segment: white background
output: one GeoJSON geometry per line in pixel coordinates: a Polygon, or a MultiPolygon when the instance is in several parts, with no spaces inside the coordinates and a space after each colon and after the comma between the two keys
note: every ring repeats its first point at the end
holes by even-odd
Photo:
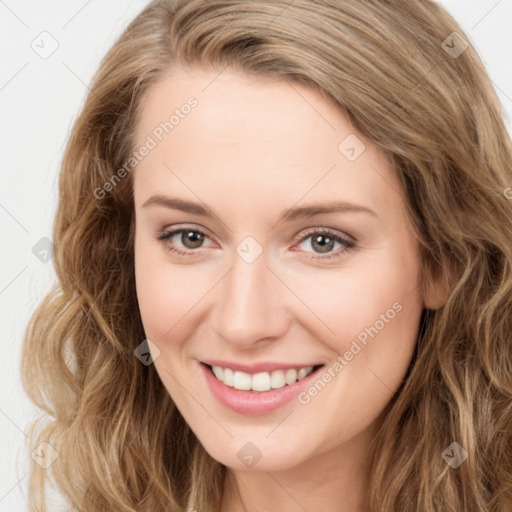
{"type": "MultiPolygon", "coordinates": [[[[31,248],[43,237],[51,237],[56,204],[59,163],[72,124],[82,104],[91,78],[104,54],[132,18],[147,4],[147,0],[111,1],[83,0],[40,2],[33,0],[0,0],[0,45],[3,57],[0,69],[0,230],[1,238],[0,265],[0,349],[0,512],[27,512],[25,499],[29,453],[25,445],[27,437],[24,431],[37,412],[25,396],[19,377],[23,333],[31,313],[49,289],[55,274],[50,261],[44,263],[35,257],[31,248]],[[43,31],[47,31],[58,43],[58,48],[48,59],[42,59],[31,47],[43,31]]],[[[500,98],[509,132],[512,127],[512,0],[442,0],[443,4],[460,24],[481,55],[500,98]]]]}

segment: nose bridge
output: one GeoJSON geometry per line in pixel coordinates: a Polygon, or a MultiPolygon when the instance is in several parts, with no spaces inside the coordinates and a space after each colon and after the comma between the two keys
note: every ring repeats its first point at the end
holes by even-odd
{"type": "Polygon", "coordinates": [[[267,266],[267,260],[264,253],[259,255],[253,262],[242,252],[234,254],[232,269],[226,276],[224,284],[220,289],[218,304],[216,308],[215,331],[230,343],[239,345],[240,347],[249,345],[263,338],[276,337],[281,335],[280,329],[284,326],[285,316],[279,305],[281,295],[277,280],[267,266]]]}

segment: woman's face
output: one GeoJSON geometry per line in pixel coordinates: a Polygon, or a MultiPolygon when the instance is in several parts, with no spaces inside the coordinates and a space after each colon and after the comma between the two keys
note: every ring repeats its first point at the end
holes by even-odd
{"type": "Polygon", "coordinates": [[[357,130],[341,112],[314,91],[300,84],[250,78],[234,71],[180,70],[154,86],[143,104],[135,139],[140,161],[133,172],[136,219],[135,262],[137,293],[142,319],[158,374],[176,405],[209,454],[227,466],[240,469],[273,470],[286,469],[356,441],[376,427],[384,409],[405,377],[413,353],[425,300],[421,294],[419,250],[408,219],[398,183],[385,156],[357,130]],[[215,370],[225,383],[216,378],[204,362],[224,368],[215,370]],[[317,370],[294,383],[312,368],[317,370]]]}

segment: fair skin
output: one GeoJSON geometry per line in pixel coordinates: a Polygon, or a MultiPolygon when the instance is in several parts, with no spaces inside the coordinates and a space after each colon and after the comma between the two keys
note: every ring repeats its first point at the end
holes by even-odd
{"type": "Polygon", "coordinates": [[[135,269],[138,301],[146,335],[161,351],[154,364],[165,387],[206,451],[228,468],[221,510],[226,512],[279,510],[283,512],[326,511],[359,512],[368,511],[368,447],[383,421],[383,411],[407,373],[417,338],[422,309],[434,306],[434,298],[421,293],[419,248],[408,219],[399,185],[384,154],[353,127],[347,117],[316,92],[298,83],[250,78],[234,70],[180,69],[153,87],[143,103],[136,131],[136,148],[142,145],[150,133],[192,95],[199,103],[138,165],[133,175],[136,220],[135,269]],[[265,361],[325,363],[319,375],[350,348],[352,342],[398,302],[401,308],[362,348],[307,405],[294,399],[268,414],[250,415],[235,412],[217,400],[199,370],[199,360],[218,359],[248,363],[265,361]],[[374,212],[349,210],[277,222],[282,212],[290,208],[341,200],[368,208],[374,212]],[[142,206],[155,194],[199,203],[216,213],[210,218],[156,204],[142,206]],[[352,162],[337,148],[349,134],[355,134],[367,148],[352,162]],[[236,252],[238,245],[250,235],[263,252],[250,264],[236,252]],[[313,241],[326,229],[356,243],[351,249],[331,240],[327,251],[313,241]],[[262,457],[250,469],[236,455],[248,441],[257,447],[262,457]],[[180,227],[187,230],[161,242],[157,235],[180,227]],[[202,244],[184,236],[194,229],[206,234],[202,244]],[[187,256],[170,252],[168,246],[187,252],[187,256]]]}

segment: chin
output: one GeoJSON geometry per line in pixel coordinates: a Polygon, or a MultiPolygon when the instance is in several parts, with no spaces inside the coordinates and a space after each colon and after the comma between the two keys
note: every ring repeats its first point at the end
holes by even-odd
{"type": "Polygon", "coordinates": [[[239,438],[234,438],[228,444],[216,443],[211,443],[211,438],[207,444],[203,446],[210,456],[222,464],[232,469],[248,471],[279,471],[286,470],[301,464],[306,458],[306,453],[303,446],[296,447],[289,443],[285,445],[280,441],[273,442],[269,439],[255,439],[246,438],[243,440],[239,438]]]}

